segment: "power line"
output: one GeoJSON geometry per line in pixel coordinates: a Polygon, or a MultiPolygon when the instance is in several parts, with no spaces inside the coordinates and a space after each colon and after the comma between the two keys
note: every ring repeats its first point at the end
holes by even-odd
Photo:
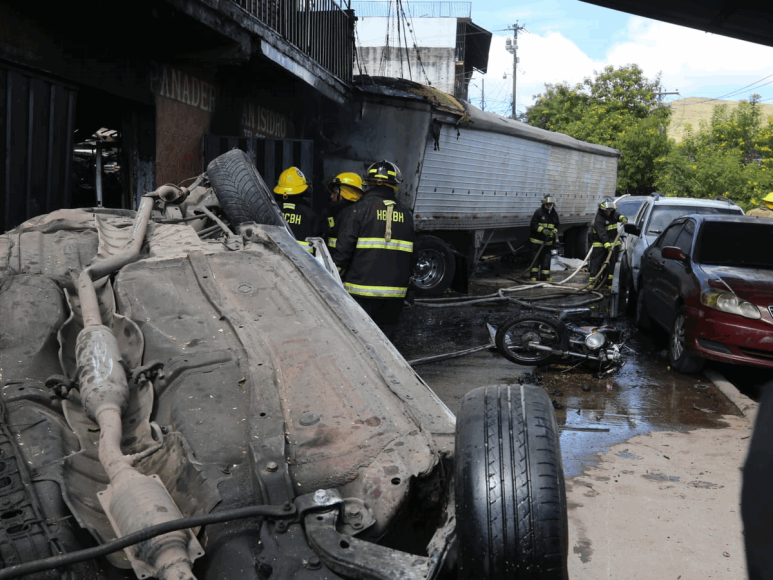
{"type": "Polygon", "coordinates": [[[715,98],[709,98],[699,101],[693,103],[689,103],[685,105],[695,105],[718,100],[721,100],[739,93],[750,88],[759,88],[773,83],[772,81],[759,85],[759,83],[773,77],[773,74],[771,74],[750,84],[726,94],[715,98]]]}
{"type": "MultiPolygon", "coordinates": [[[[422,62],[421,57],[420,48],[419,48],[414,29],[413,20],[413,15],[411,15],[408,24],[408,29],[410,30],[414,48],[416,52],[417,61],[424,76],[427,85],[431,85],[431,83],[422,62]]],[[[401,0],[398,0],[398,5],[403,15],[404,21],[407,21],[401,0]]],[[[406,48],[407,50],[407,43],[406,48]]]]}

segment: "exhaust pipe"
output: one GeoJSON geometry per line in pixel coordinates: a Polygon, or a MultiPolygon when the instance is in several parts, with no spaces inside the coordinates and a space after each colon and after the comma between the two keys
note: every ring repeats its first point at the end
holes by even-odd
{"type": "MultiPolygon", "coordinates": [[[[138,472],[134,466],[137,457],[124,455],[121,449],[122,431],[122,417],[128,406],[130,393],[118,343],[110,328],[104,325],[100,314],[94,281],[111,274],[137,259],[144,241],[155,200],[163,194],[168,197],[169,193],[160,189],[143,197],[133,227],[132,238],[126,251],[97,262],[82,271],[78,280],[78,292],[81,304],[84,327],[76,339],[77,372],[82,404],[87,416],[99,425],[100,435],[98,457],[111,482],[106,491],[98,493],[99,499],[118,537],[142,530],[146,527],[182,518],[182,514],[157,476],[146,476],[138,472]]],[[[203,554],[203,550],[190,529],[161,535],[124,550],[139,578],[151,576],[164,580],[195,580],[191,567],[192,561],[203,554]]]]}

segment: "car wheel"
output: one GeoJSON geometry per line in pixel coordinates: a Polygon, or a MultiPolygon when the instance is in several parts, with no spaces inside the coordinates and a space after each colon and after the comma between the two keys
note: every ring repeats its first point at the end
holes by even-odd
{"type": "Polygon", "coordinates": [[[455,257],[449,245],[438,237],[425,235],[418,237],[414,249],[416,253],[416,263],[413,276],[413,286],[416,296],[438,296],[451,286],[455,273],[455,257]]]}
{"type": "Polygon", "coordinates": [[[555,355],[549,351],[534,348],[529,346],[533,343],[559,350],[566,351],[568,347],[568,336],[565,325],[561,320],[552,316],[541,314],[525,314],[507,321],[496,331],[495,342],[498,351],[504,356],[517,364],[538,366],[545,365],[560,359],[560,355],[555,355]]]}
{"type": "Polygon", "coordinates": [[[652,329],[652,323],[649,314],[648,314],[644,300],[644,294],[643,287],[640,280],[639,291],[637,295],[635,319],[638,328],[646,331],[652,329]]]}
{"type": "Polygon", "coordinates": [[[625,261],[621,266],[620,271],[620,278],[619,301],[618,313],[634,315],[637,307],[637,296],[634,288],[632,275],[625,261]]]}
{"type": "Polygon", "coordinates": [[[264,225],[273,225],[287,227],[281,211],[269,189],[246,153],[238,149],[233,149],[211,161],[207,167],[207,175],[214,191],[226,215],[234,228],[246,222],[253,222],[264,225]]]}
{"type": "Polygon", "coordinates": [[[668,355],[670,364],[673,369],[682,373],[697,373],[704,367],[704,361],[701,357],[689,354],[686,347],[685,324],[686,320],[684,308],[680,308],[673,323],[669,341],[668,355]]]}
{"type": "Polygon", "coordinates": [[[568,532],[566,494],[556,419],[550,398],[542,388],[531,385],[502,385],[475,389],[468,393],[461,402],[456,431],[455,486],[459,579],[493,580],[517,578],[538,578],[542,580],[567,580],[568,532]]]}

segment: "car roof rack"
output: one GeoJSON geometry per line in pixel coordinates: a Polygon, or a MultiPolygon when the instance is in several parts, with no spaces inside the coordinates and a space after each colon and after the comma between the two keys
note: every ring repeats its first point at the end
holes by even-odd
{"type": "Polygon", "coordinates": [[[653,200],[657,200],[660,198],[660,194],[656,192],[654,192],[649,195],[655,199],[653,200]]]}
{"type": "Polygon", "coordinates": [[[730,205],[737,205],[733,200],[725,196],[717,195],[714,199],[718,201],[724,201],[728,203],[730,205]]]}

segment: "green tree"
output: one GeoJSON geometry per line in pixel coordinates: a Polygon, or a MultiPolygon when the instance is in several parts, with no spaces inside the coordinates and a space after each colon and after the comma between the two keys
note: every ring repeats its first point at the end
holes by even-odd
{"type": "Polygon", "coordinates": [[[732,110],[724,105],[715,107],[710,122],[701,124],[698,131],[688,128],[682,142],[657,160],[658,175],[655,183],[659,191],[667,194],[709,198],[719,195],[730,197],[747,210],[759,204],[759,200],[773,190],[773,128],[769,120],[765,120],[757,104],[757,96],[753,95],[751,101],[742,101],[732,110]]]}
{"type": "Polygon", "coordinates": [[[629,65],[617,68],[609,66],[599,72],[594,70],[594,76],[572,86],[566,83],[545,84],[545,92],[535,96],[535,104],[527,110],[525,115],[528,123],[545,129],[564,133],[581,140],[615,148],[621,151],[617,188],[618,192],[646,194],[654,191],[655,175],[655,159],[666,157],[671,146],[666,133],[671,111],[660,106],[659,95],[662,91],[659,74],[654,80],[647,79],[638,65],[629,65]]]}

